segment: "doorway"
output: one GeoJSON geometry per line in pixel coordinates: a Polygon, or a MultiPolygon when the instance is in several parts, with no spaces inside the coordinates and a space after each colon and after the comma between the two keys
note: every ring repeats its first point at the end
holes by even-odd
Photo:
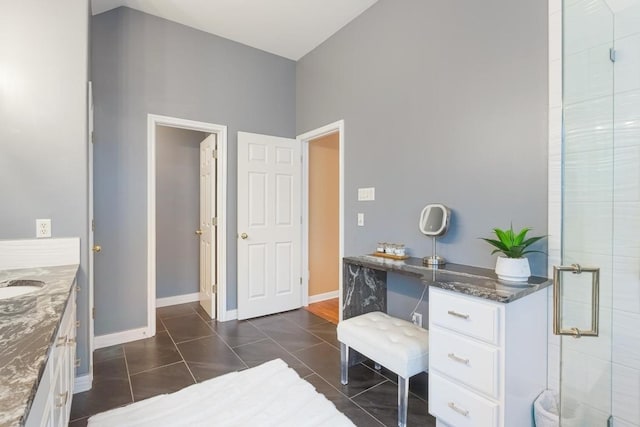
{"type": "Polygon", "coordinates": [[[341,319],[342,293],[342,258],[344,254],[344,121],[340,120],[298,136],[298,140],[302,142],[303,162],[303,207],[302,211],[303,237],[303,307],[313,303],[338,298],[338,318],[341,319]]]}
{"type": "Polygon", "coordinates": [[[309,287],[309,303],[308,310],[330,321],[338,321],[338,307],[339,267],[340,261],[338,257],[339,249],[339,133],[335,132],[309,141],[308,146],[308,173],[309,179],[308,186],[309,232],[308,236],[309,264],[308,279],[309,287]]]}
{"type": "Polygon", "coordinates": [[[199,131],[161,125],[156,127],[156,308],[195,301],[199,300],[199,234],[193,233],[199,229],[200,188],[199,171],[200,144],[209,134],[199,131]]]}
{"type": "MultiPolygon", "coordinates": [[[[158,128],[168,128],[199,132],[203,137],[205,134],[214,135],[217,142],[215,153],[217,167],[215,173],[215,215],[212,219],[215,223],[218,238],[215,239],[215,265],[210,266],[215,273],[215,282],[211,288],[217,292],[213,297],[217,314],[217,320],[223,321],[228,319],[226,299],[226,198],[227,166],[226,149],[227,139],[225,126],[170,117],[148,114],[147,166],[147,225],[147,321],[148,336],[155,336],[156,328],[157,262],[158,251],[157,227],[162,225],[157,222],[157,214],[160,207],[157,195],[158,179],[157,175],[158,153],[158,128]]],[[[198,165],[194,172],[198,178],[198,165]]],[[[189,232],[193,236],[196,230],[189,232]]]]}

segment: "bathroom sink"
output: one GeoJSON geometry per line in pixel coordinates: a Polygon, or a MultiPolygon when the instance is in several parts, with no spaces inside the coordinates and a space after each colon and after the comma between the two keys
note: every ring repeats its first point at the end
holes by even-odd
{"type": "Polygon", "coordinates": [[[19,279],[15,280],[11,280],[7,282],[6,286],[0,287],[0,299],[7,299],[29,294],[36,291],[40,290],[44,284],[44,281],[34,280],[30,280],[19,279]]]}

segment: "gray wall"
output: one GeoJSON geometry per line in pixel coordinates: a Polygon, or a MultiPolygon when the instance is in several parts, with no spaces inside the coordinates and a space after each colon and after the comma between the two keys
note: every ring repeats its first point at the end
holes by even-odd
{"type": "Polygon", "coordinates": [[[156,135],[156,298],[163,298],[199,292],[199,238],[193,233],[199,227],[199,146],[208,134],[200,132],[157,125],[156,135]]]}
{"type": "Polygon", "coordinates": [[[93,17],[92,26],[92,64],[95,98],[95,123],[96,141],[95,172],[96,241],[104,248],[96,263],[96,336],[141,327],[146,324],[146,174],[146,138],[147,114],[151,113],[214,123],[228,126],[228,183],[227,240],[228,308],[236,308],[236,137],[239,130],[288,137],[295,137],[295,62],[127,8],[119,8],[93,17]]]}
{"type": "MultiPolygon", "coordinates": [[[[439,240],[439,252],[451,262],[493,268],[496,262],[490,247],[478,238],[489,235],[493,227],[531,226],[538,235],[547,232],[547,3],[529,0],[443,1],[406,0],[402,1],[382,0],[298,62],[296,70],[296,127],[299,134],[340,119],[345,119],[345,255],[370,253],[378,241],[404,242],[412,254],[421,257],[431,253],[431,241],[419,232],[417,223],[421,208],[428,203],[444,203],[453,210],[452,226],[448,235],[439,240]],[[357,202],[357,187],[376,187],[376,201],[357,202]],[[365,212],[365,227],[356,227],[357,212],[365,212]]],[[[533,274],[546,274],[545,255],[531,257],[533,274]]]]}
{"type": "Polygon", "coordinates": [[[71,0],[63,2],[52,2],[45,0],[0,1],[0,59],[0,172],[2,176],[0,183],[0,239],[35,238],[35,219],[40,218],[52,218],[52,237],[81,237],[81,265],[77,281],[81,289],[78,298],[78,356],[82,360],[77,374],[88,373],[88,327],[89,297],[87,289],[88,259],[88,193],[86,100],[88,73],[88,2],[84,0],[71,0]]]}

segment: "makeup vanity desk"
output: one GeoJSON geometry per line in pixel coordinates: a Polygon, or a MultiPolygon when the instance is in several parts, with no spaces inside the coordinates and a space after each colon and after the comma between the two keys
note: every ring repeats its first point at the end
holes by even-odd
{"type": "Polygon", "coordinates": [[[499,280],[493,270],[457,264],[449,264],[436,268],[423,265],[421,257],[398,261],[366,255],[343,258],[343,296],[342,309],[343,319],[374,311],[387,312],[387,273],[391,272],[415,278],[429,287],[428,299],[429,309],[429,412],[436,417],[438,426],[469,426],[480,425],[490,427],[533,426],[532,405],[534,400],[546,387],[547,365],[547,292],[538,292],[552,285],[548,278],[531,276],[528,283],[516,284],[499,280]]]}

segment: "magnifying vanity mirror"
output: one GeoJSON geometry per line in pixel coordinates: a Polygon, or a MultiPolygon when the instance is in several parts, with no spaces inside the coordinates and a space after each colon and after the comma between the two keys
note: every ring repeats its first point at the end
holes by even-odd
{"type": "Polygon", "coordinates": [[[438,256],[436,252],[436,239],[446,234],[448,230],[451,214],[449,209],[445,206],[441,204],[429,204],[423,208],[420,216],[419,225],[420,231],[426,235],[432,237],[432,256],[423,258],[423,263],[427,265],[443,265],[447,262],[443,258],[438,256]]]}

